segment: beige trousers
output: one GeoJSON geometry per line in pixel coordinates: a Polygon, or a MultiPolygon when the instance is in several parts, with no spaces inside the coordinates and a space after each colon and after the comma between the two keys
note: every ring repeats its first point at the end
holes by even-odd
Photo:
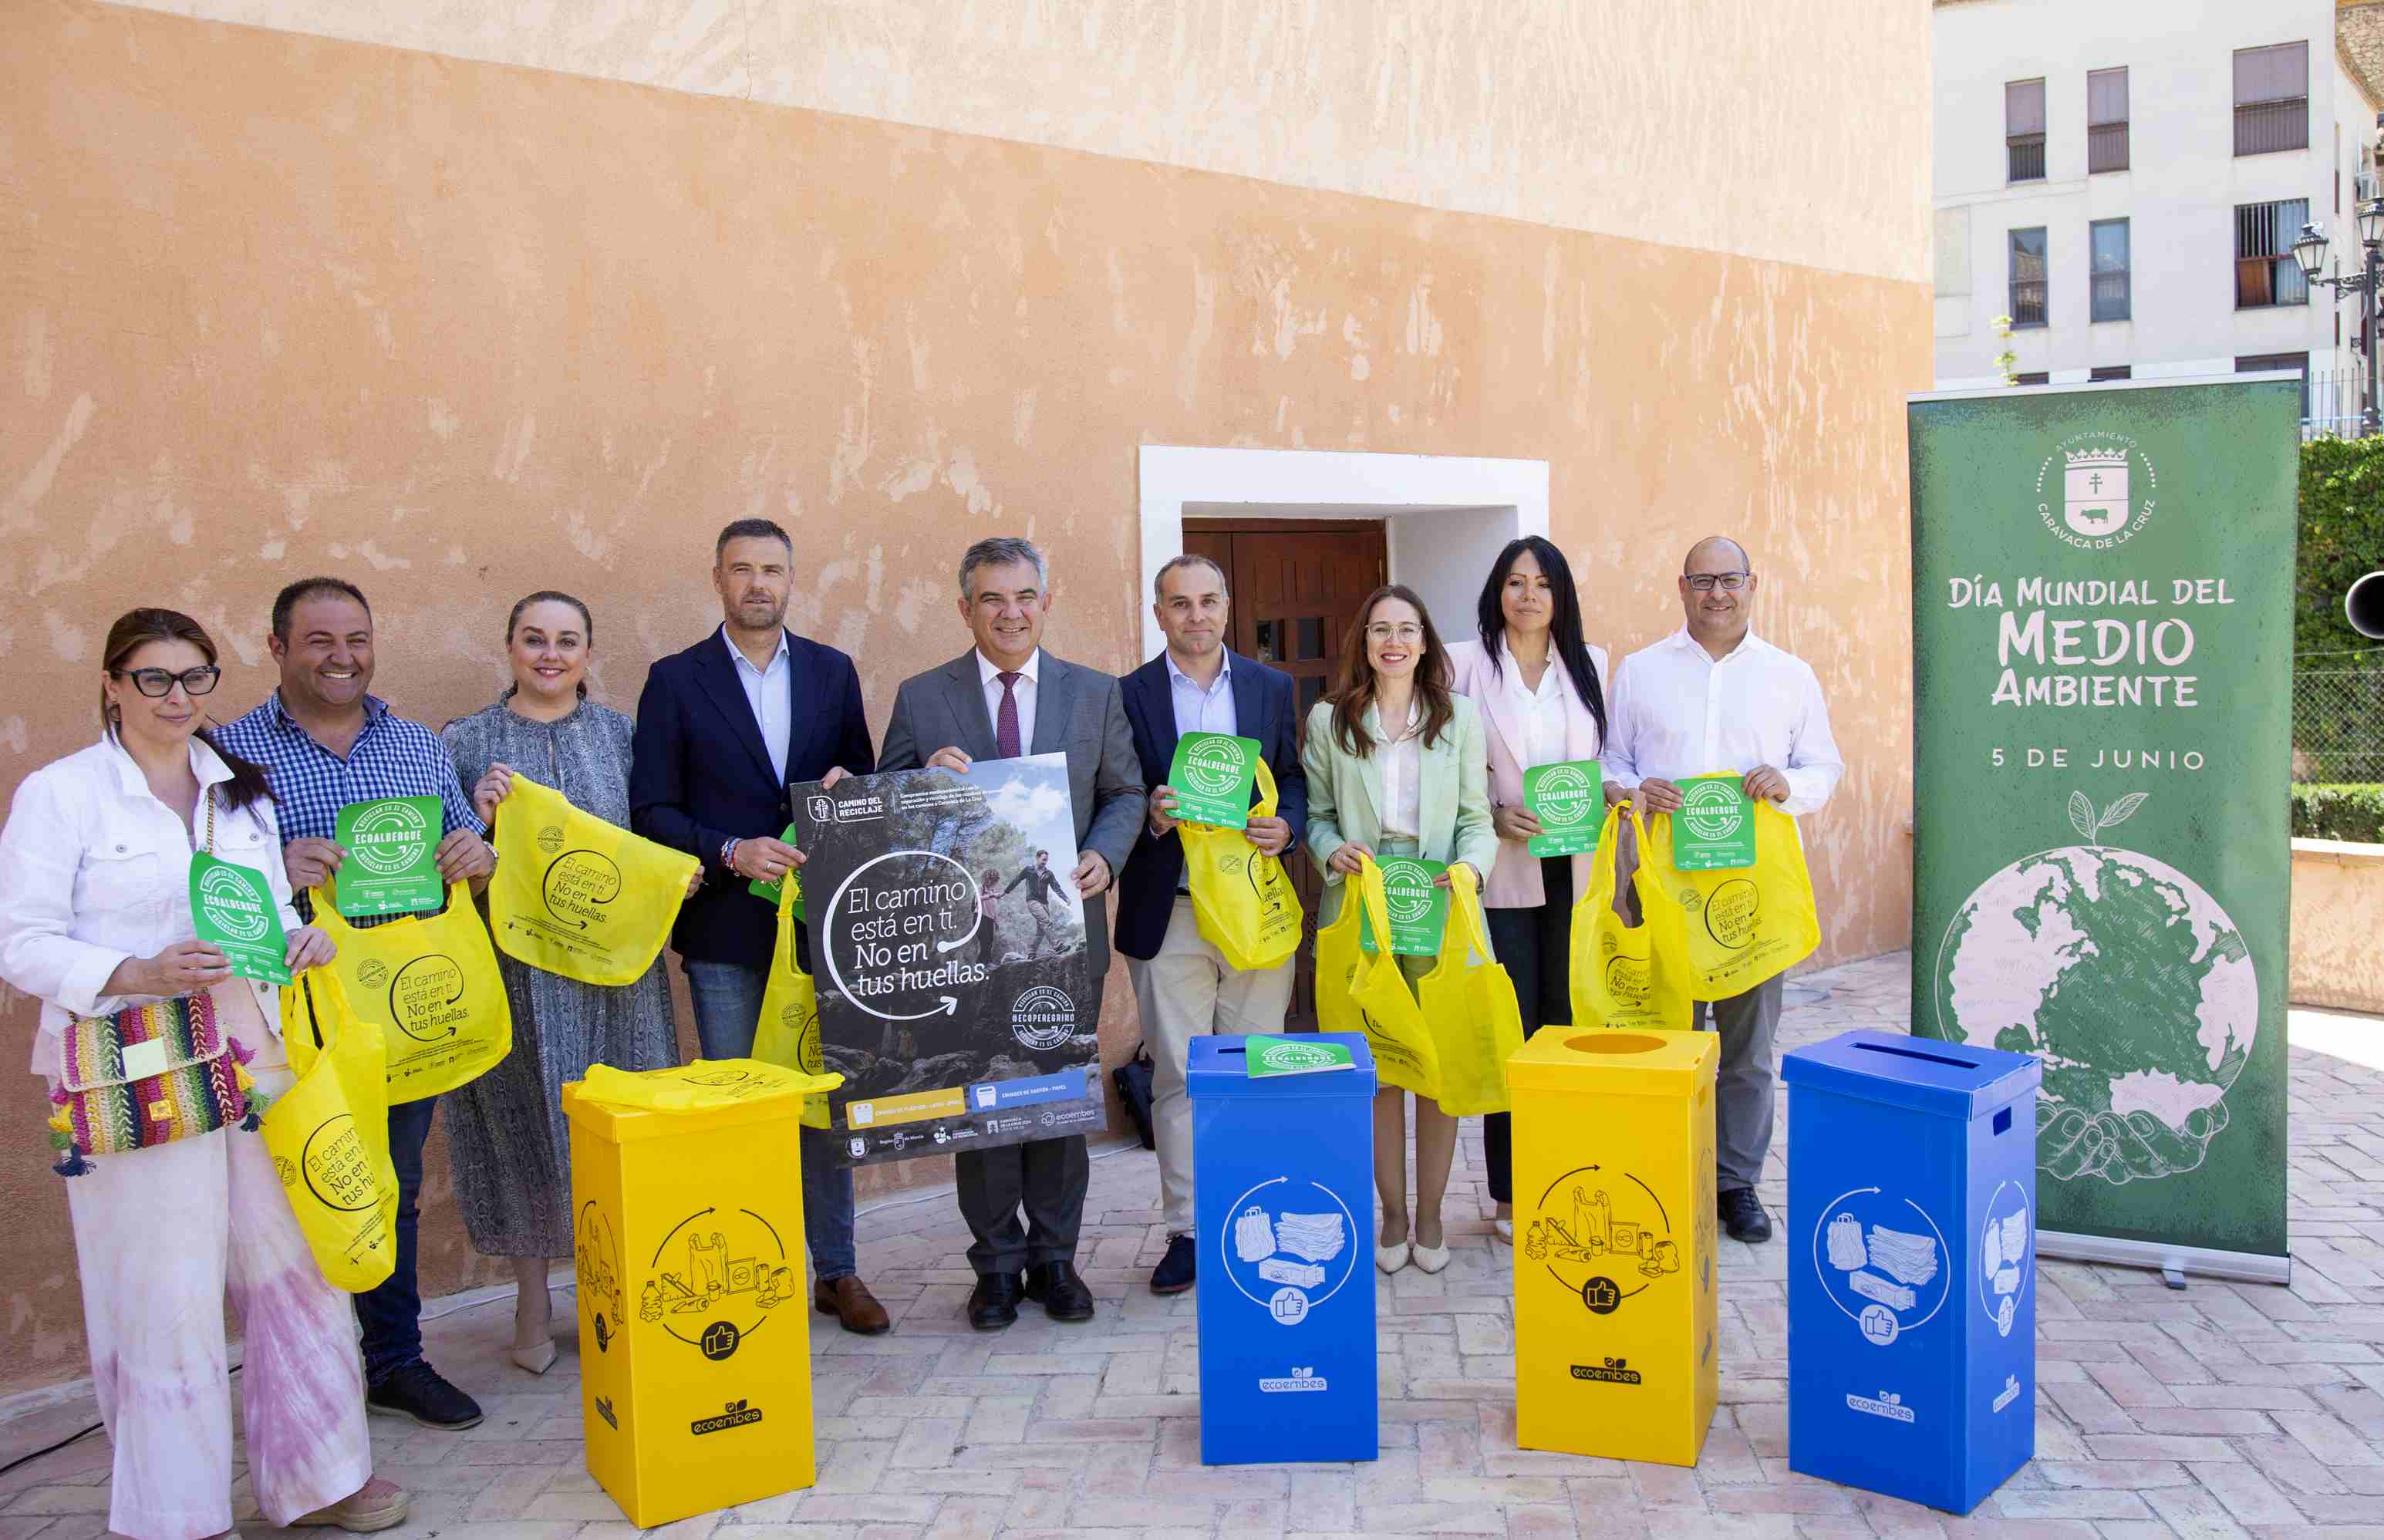
{"type": "Polygon", "coordinates": [[[1126,961],[1141,1012],[1145,1042],[1154,1062],[1153,1116],[1165,1220],[1171,1234],[1191,1234],[1194,1223],[1192,1119],[1185,1075],[1192,1037],[1208,1033],[1281,1033],[1293,989],[1296,957],[1268,970],[1235,971],[1214,946],[1199,935],[1192,899],[1177,895],[1164,939],[1154,959],[1126,961]]]}

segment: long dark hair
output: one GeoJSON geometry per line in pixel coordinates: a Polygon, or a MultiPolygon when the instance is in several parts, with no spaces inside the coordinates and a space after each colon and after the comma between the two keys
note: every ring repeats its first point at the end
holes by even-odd
{"type": "Polygon", "coordinates": [[[1447,654],[1422,598],[1406,585],[1391,584],[1378,588],[1360,605],[1346,640],[1335,690],[1331,696],[1335,738],[1343,751],[1358,758],[1369,757],[1373,744],[1362,727],[1363,713],[1376,701],[1377,682],[1366,642],[1366,629],[1377,606],[1387,600],[1401,600],[1415,608],[1422,631],[1422,652],[1414,669],[1414,687],[1424,705],[1422,742],[1430,748],[1453,721],[1455,711],[1449,688],[1447,654]]]}
{"type": "MultiPolygon", "coordinates": [[[[524,597],[513,606],[506,624],[505,641],[509,649],[523,613],[533,604],[543,602],[558,602],[577,610],[582,618],[584,645],[592,649],[592,616],[587,605],[577,598],[563,591],[551,590],[537,591],[524,597]]],[[[583,700],[587,698],[588,689],[584,677],[577,687],[577,695],[583,700]]],[[[515,690],[510,686],[505,693],[510,696],[515,690]]]]}
{"type": "MultiPolygon", "coordinates": [[[[110,677],[125,667],[134,652],[150,642],[178,640],[197,648],[211,666],[218,663],[218,652],[209,634],[196,620],[177,611],[144,606],[128,611],[113,623],[105,640],[103,670],[110,677]]],[[[223,748],[203,725],[193,735],[217,755],[232,774],[223,791],[230,807],[236,812],[272,796],[264,768],[223,748]]],[[[113,739],[121,732],[118,714],[102,689],[100,714],[104,731],[113,739]]]]}
{"type": "Polygon", "coordinates": [[[1584,642],[1576,585],[1563,553],[1546,538],[1534,535],[1515,539],[1503,547],[1478,598],[1477,619],[1480,638],[1494,677],[1501,671],[1500,656],[1505,621],[1502,604],[1503,587],[1521,553],[1533,553],[1548,582],[1554,605],[1550,632],[1551,646],[1596,722],[1601,746],[1606,740],[1608,718],[1601,688],[1584,642]]]}

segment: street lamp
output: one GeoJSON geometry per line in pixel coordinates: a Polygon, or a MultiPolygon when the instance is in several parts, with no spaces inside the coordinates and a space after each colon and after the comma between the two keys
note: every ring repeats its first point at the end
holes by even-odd
{"type": "Polygon", "coordinates": [[[2384,195],[2361,201],[2354,215],[2362,250],[2362,270],[2350,276],[2320,277],[2329,242],[2318,225],[2305,223],[2291,250],[2309,286],[2332,286],[2337,292],[2337,304],[2349,294],[2359,294],[2366,349],[2366,389],[2362,418],[2362,436],[2373,436],[2384,431],[2384,414],[2379,414],[2379,345],[2378,318],[2379,299],[2384,299],[2384,195]]]}

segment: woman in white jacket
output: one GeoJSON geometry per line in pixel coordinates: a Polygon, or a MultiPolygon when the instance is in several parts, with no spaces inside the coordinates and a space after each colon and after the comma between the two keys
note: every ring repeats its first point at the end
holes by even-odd
{"type": "MultiPolygon", "coordinates": [[[[96,1397],[115,1450],[108,1528],[130,1540],[199,1540],[231,1529],[232,1433],[221,1306],[227,1288],[242,1322],[246,1453],[257,1504],[267,1522],[378,1530],[403,1521],[408,1500],[392,1483],[371,1479],[361,1369],[350,1298],[322,1278],[258,1135],[234,1126],[66,1164],[84,1168],[67,1184],[96,1397]]],[[[208,994],[221,1036],[242,1045],[259,1092],[270,1097],[290,1084],[274,987],[234,977],[222,950],[195,938],[188,890],[193,851],[204,850],[263,874],[279,908],[292,971],[330,960],[332,943],[293,912],[270,794],[261,769],[216,749],[202,727],[198,702],[218,680],[216,647],[198,623],[171,610],[133,609],[111,627],[104,652],[101,740],[25,777],[0,832],[0,978],[43,1001],[31,1067],[55,1089],[65,1074],[63,1037],[73,1015],[104,1016],[147,1002],[208,994]]]]}

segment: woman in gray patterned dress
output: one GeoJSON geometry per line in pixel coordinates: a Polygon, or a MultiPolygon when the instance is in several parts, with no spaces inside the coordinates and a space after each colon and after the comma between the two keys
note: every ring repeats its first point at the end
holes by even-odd
{"type": "MultiPolygon", "coordinates": [[[[513,1360],[540,1374],[554,1360],[547,1277],[551,1260],[573,1255],[568,1132],[559,1101],[560,1087],[599,1062],[635,1072],[675,1064],[678,1061],[667,984],[660,963],[633,984],[618,987],[590,985],[529,966],[500,953],[499,962],[514,1018],[514,1048],[505,1062],[443,1099],[455,1184],[471,1241],[480,1254],[513,1258],[519,1284],[513,1360]]],[[[593,634],[587,606],[568,595],[546,590],[519,601],[508,619],[506,647],[515,682],[494,705],[449,723],[441,733],[463,784],[472,787],[478,812],[491,822],[516,767],[590,815],[627,827],[632,718],[586,701],[584,676],[593,634]]]]}

